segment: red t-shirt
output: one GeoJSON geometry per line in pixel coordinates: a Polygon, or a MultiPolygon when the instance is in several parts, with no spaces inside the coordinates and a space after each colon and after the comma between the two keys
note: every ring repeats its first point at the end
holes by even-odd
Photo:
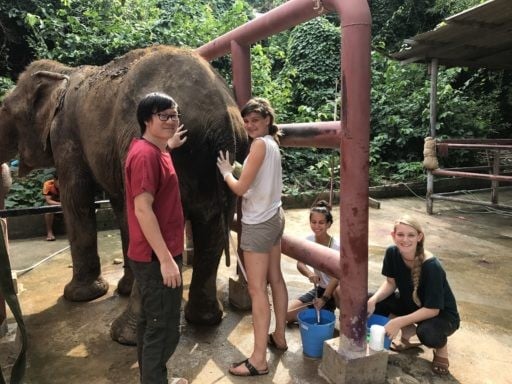
{"type": "Polygon", "coordinates": [[[178,179],[170,154],[166,152],[161,152],[159,148],[146,140],[137,138],[132,140],[128,153],[125,165],[125,180],[127,215],[129,234],[128,258],[136,261],[147,262],[151,261],[152,250],[143,233],[134,212],[134,198],[144,192],[150,193],[154,196],[153,209],[166,244],[173,257],[182,254],[184,247],[184,218],[180,194],[178,179]]]}

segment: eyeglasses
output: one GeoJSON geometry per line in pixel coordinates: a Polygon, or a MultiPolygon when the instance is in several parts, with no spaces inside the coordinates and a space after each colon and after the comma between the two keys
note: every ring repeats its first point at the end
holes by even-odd
{"type": "Polygon", "coordinates": [[[157,115],[160,121],[168,121],[169,119],[173,121],[177,121],[179,120],[181,115],[179,114],[168,114],[158,113],[154,113],[152,114],[157,115]]]}

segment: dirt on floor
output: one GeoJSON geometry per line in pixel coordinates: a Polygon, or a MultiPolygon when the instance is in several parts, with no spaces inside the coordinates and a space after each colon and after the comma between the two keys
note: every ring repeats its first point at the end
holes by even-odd
{"type": "MultiPolygon", "coordinates": [[[[390,233],[394,219],[404,213],[413,213],[423,223],[426,234],[426,247],[440,259],[446,269],[449,281],[456,296],[462,321],[460,329],[449,338],[450,374],[441,378],[431,371],[432,350],[422,347],[399,353],[390,352],[386,383],[425,383],[512,384],[512,302],[510,295],[512,284],[512,213],[490,210],[479,206],[440,202],[434,204],[435,215],[426,215],[424,201],[417,197],[380,200],[381,209],[370,208],[369,229],[369,289],[377,289],[383,278],[380,273],[384,249],[391,242],[390,233]]],[[[122,258],[120,236],[116,231],[103,231],[98,234],[103,275],[112,285],[107,295],[89,303],[71,303],[62,298],[63,287],[71,277],[71,263],[67,240],[62,237],[53,242],[47,242],[42,238],[10,241],[10,253],[12,268],[18,271],[18,294],[30,340],[26,376],[26,384],[139,383],[135,348],[114,343],[109,336],[110,323],[125,309],[127,298],[116,295],[115,288],[123,266],[115,261],[122,258]],[[45,259],[43,263],[26,272],[20,272],[45,259]]],[[[299,327],[287,328],[288,351],[281,354],[268,352],[270,375],[250,379],[230,377],[226,367],[250,353],[252,345],[252,328],[250,312],[237,310],[229,304],[228,279],[235,276],[234,262],[228,269],[222,259],[218,277],[218,293],[226,311],[222,323],[215,327],[196,327],[182,321],[182,336],[179,347],[168,363],[173,375],[186,377],[192,383],[246,383],[295,383],[324,384],[328,382],[318,375],[319,360],[303,356],[299,327]]],[[[16,324],[10,315],[8,335],[0,340],[0,365],[7,376],[16,354],[16,324]]],[[[308,209],[286,209],[286,233],[301,237],[309,234],[308,209]]],[[[309,288],[309,284],[296,270],[294,260],[283,255],[283,268],[291,299],[309,288]]],[[[184,275],[186,301],[192,269],[185,266],[184,275]]],[[[339,236],[339,211],[335,210],[335,221],[331,233],[339,236]]],[[[501,196],[501,202],[511,205],[512,191],[505,191],[501,196]]],[[[489,200],[485,193],[470,197],[489,200]]]]}

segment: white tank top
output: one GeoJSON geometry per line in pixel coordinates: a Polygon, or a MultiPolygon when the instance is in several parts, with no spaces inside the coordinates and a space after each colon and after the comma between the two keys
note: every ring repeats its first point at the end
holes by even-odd
{"type": "Polygon", "coordinates": [[[275,215],[279,207],[281,207],[282,179],[281,156],[278,144],[275,141],[271,135],[257,138],[254,140],[263,140],[265,144],[265,156],[260,168],[254,180],[248,190],[243,196],[242,205],[242,222],[246,224],[258,224],[266,221],[275,215]]]}

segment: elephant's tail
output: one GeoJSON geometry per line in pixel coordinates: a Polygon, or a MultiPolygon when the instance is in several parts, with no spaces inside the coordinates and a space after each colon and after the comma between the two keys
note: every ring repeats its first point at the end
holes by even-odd
{"type": "MultiPolygon", "coordinates": [[[[231,160],[243,163],[248,151],[248,137],[243,125],[238,107],[234,104],[227,108],[225,127],[231,127],[232,131],[230,136],[223,136],[224,141],[221,140],[216,142],[217,146],[215,153],[215,158],[220,150],[224,151],[228,150],[231,160]]],[[[226,204],[225,209],[222,210],[222,216],[224,243],[224,247],[226,258],[226,266],[230,267],[230,243],[234,252],[237,252],[237,246],[230,235],[232,229],[240,232],[238,227],[232,227],[237,205],[237,197],[222,180],[219,184],[223,203],[226,204]]],[[[217,172],[218,177],[222,178],[219,172],[217,172]]]]}
{"type": "MultiPolygon", "coordinates": [[[[230,230],[231,230],[229,217],[223,210],[222,215],[222,220],[224,227],[227,230],[223,231],[223,232],[225,236],[224,243],[224,248],[226,267],[230,267],[231,264],[230,259],[230,241],[231,237],[230,230]]],[[[235,251],[236,253],[236,247],[232,247],[235,251]]]]}

